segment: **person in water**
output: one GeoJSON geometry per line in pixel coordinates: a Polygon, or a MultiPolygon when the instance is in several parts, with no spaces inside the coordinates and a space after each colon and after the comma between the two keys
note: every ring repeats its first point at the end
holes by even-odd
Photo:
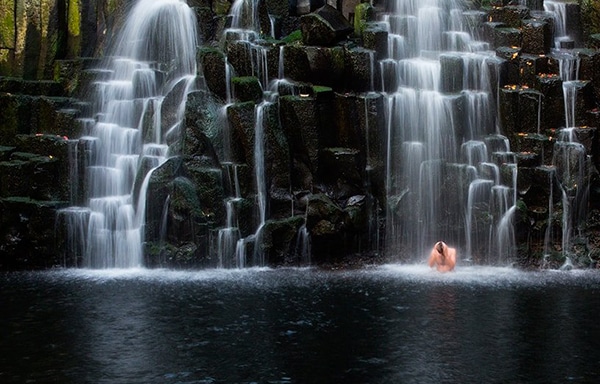
{"type": "Polygon", "coordinates": [[[456,249],[449,247],[442,241],[438,241],[434,246],[431,252],[429,259],[428,264],[431,268],[436,267],[437,271],[442,272],[446,272],[454,270],[456,262],[456,249]]]}

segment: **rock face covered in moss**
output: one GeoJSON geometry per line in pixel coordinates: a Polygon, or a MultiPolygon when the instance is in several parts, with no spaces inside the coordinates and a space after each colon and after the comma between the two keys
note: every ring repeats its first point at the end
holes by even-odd
{"type": "MultiPolygon", "coordinates": [[[[196,89],[186,95],[185,118],[177,129],[182,135],[168,140],[173,156],[151,174],[147,198],[144,249],[146,265],[176,267],[245,266],[255,264],[282,265],[347,261],[359,252],[373,261],[399,257],[385,253],[386,246],[403,240],[386,238],[386,226],[393,222],[419,222],[410,191],[390,192],[387,169],[405,165],[390,163],[389,121],[388,113],[399,78],[387,78],[386,59],[395,54],[388,46],[389,29],[382,21],[387,2],[366,3],[338,1],[339,8],[307,1],[304,8],[283,2],[258,1],[256,8],[243,12],[243,32],[232,30],[231,1],[188,1],[198,20],[201,47],[197,50],[198,76],[196,89]],[[258,134],[263,135],[262,146],[256,144],[258,134]]],[[[93,156],[93,139],[80,137],[91,107],[86,92],[106,77],[88,56],[100,57],[126,7],[109,0],[99,2],[60,0],[41,3],[45,6],[34,11],[27,0],[0,3],[3,23],[0,27],[0,155],[0,268],[23,268],[78,265],[82,255],[67,253],[60,210],[80,203],[86,186],[82,170],[86,156],[93,156]],[[72,159],[72,146],[78,147],[79,159],[72,159]]],[[[498,88],[499,126],[517,160],[517,202],[513,225],[517,248],[516,261],[522,265],[560,267],[565,262],[559,237],[565,225],[563,199],[587,199],[588,214],[578,213],[578,237],[572,240],[571,262],[577,266],[595,265],[600,259],[600,227],[598,199],[600,63],[597,2],[580,0],[580,8],[569,13],[582,21],[576,23],[572,53],[579,58],[579,81],[573,86],[578,98],[573,110],[579,147],[557,144],[558,129],[564,125],[564,80],[557,76],[560,58],[553,53],[553,21],[539,13],[542,1],[529,1],[525,6],[506,1],[476,2],[465,16],[495,51],[496,61],[489,60],[491,83],[498,88]],[[585,188],[571,176],[584,173],[585,188]],[[585,163],[578,161],[583,150],[585,163]]],[[[451,52],[441,56],[441,90],[458,113],[450,118],[463,119],[465,97],[459,94],[465,73],[463,57],[451,52]]],[[[464,204],[462,194],[472,180],[472,168],[465,164],[428,163],[421,171],[442,168],[445,194],[435,197],[464,204]]],[[[473,208],[473,236],[486,237],[493,219],[482,205],[473,208]]],[[[464,218],[448,213],[438,224],[441,231],[464,238],[464,218]]],[[[177,106],[166,97],[162,113],[165,126],[174,126],[177,106]]],[[[498,178],[510,179],[513,171],[499,158],[498,178]]],[[[145,173],[139,170],[134,195],[137,200],[145,173]]],[[[494,138],[488,138],[489,149],[495,147],[494,138]]],[[[400,244],[395,250],[411,252],[400,244]]],[[[494,262],[482,257],[475,262],[494,262]]],[[[484,255],[486,249],[470,250],[484,255]]]]}

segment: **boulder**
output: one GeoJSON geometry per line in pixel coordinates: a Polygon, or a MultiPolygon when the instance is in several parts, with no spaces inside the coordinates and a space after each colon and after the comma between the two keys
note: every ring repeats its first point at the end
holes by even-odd
{"type": "Polygon", "coordinates": [[[520,6],[508,5],[510,6],[497,7],[493,7],[490,11],[489,15],[490,21],[495,22],[500,22],[511,28],[520,28],[522,25],[522,20],[529,16],[529,8],[524,6],[520,6]]]}
{"type": "Polygon", "coordinates": [[[362,32],[363,46],[367,49],[374,51],[376,60],[382,60],[388,57],[388,32],[386,26],[381,23],[368,22],[362,32]]]}
{"type": "Polygon", "coordinates": [[[302,32],[303,41],[305,45],[332,46],[344,39],[353,31],[352,25],[348,21],[338,10],[329,5],[325,5],[311,13],[300,17],[300,28],[302,32]]]}
{"type": "Polygon", "coordinates": [[[316,107],[316,101],[313,97],[303,96],[285,96],[280,98],[280,117],[283,130],[290,139],[290,147],[295,161],[305,164],[312,173],[316,173],[318,166],[318,153],[321,148],[319,135],[320,129],[316,107]]]}
{"type": "Polygon", "coordinates": [[[231,132],[231,144],[232,150],[231,154],[233,163],[244,163],[253,166],[254,162],[254,143],[255,113],[255,104],[252,102],[246,102],[244,103],[237,103],[230,105],[227,109],[227,115],[231,132]]]}
{"type": "Polygon", "coordinates": [[[65,207],[68,202],[44,201],[35,200],[25,197],[8,197],[0,199],[0,269],[28,269],[49,268],[57,266],[65,266],[64,261],[59,258],[59,254],[55,247],[55,235],[54,218],[58,209],[65,207]]]}
{"type": "Polygon", "coordinates": [[[197,53],[198,61],[201,67],[208,89],[222,100],[227,100],[226,67],[226,58],[224,53],[220,49],[203,47],[198,49],[197,53]]]}
{"type": "Polygon", "coordinates": [[[262,101],[263,97],[263,91],[259,79],[254,76],[247,76],[243,77],[233,77],[231,80],[233,91],[233,95],[236,101],[243,102],[251,101],[258,104],[262,101]]]}
{"type": "Polygon", "coordinates": [[[366,2],[367,3],[361,3],[356,6],[354,10],[354,34],[357,36],[362,36],[369,22],[375,21],[376,15],[375,8],[370,3],[366,2]]]}
{"type": "Polygon", "coordinates": [[[192,157],[204,157],[211,166],[220,167],[219,155],[223,156],[225,149],[223,146],[225,131],[222,127],[222,120],[220,106],[214,103],[212,99],[208,93],[204,91],[195,91],[188,93],[187,98],[184,117],[185,133],[183,140],[181,151],[181,155],[192,157]]]}
{"type": "Polygon", "coordinates": [[[537,55],[540,55],[548,53],[552,47],[553,43],[552,36],[553,38],[552,27],[548,22],[532,19],[523,20],[522,32],[523,30],[523,42],[522,47],[524,52],[537,55]]]}
{"type": "Polygon", "coordinates": [[[346,148],[325,148],[320,152],[319,171],[319,179],[328,185],[333,189],[333,197],[337,200],[344,200],[354,195],[363,194],[365,169],[364,156],[358,149],[346,148]]]}
{"type": "Polygon", "coordinates": [[[261,241],[258,246],[265,257],[266,262],[270,265],[284,265],[295,264],[302,260],[294,259],[295,247],[297,241],[298,231],[304,222],[304,216],[294,216],[288,218],[276,220],[268,220],[263,227],[260,235],[261,241]]]}

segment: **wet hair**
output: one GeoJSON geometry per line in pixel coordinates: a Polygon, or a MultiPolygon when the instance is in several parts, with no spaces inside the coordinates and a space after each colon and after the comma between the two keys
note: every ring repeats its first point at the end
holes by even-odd
{"type": "Polygon", "coordinates": [[[438,241],[436,244],[436,250],[443,255],[443,244],[445,244],[441,241],[438,241]]]}

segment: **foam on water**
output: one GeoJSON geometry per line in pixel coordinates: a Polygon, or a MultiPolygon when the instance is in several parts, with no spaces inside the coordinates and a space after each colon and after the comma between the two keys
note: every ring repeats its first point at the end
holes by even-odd
{"type": "Polygon", "coordinates": [[[79,279],[100,282],[107,282],[121,280],[125,281],[129,280],[153,282],[183,282],[206,281],[235,281],[239,279],[248,279],[258,274],[271,270],[270,268],[262,267],[254,267],[245,269],[225,269],[185,270],[132,268],[122,269],[121,268],[101,269],[64,269],[48,272],[59,279],[79,279]]]}
{"type": "Polygon", "coordinates": [[[258,288],[263,287],[270,289],[280,287],[292,287],[325,285],[336,281],[351,285],[366,281],[374,281],[382,283],[393,283],[423,286],[450,285],[476,288],[483,287],[502,289],[511,289],[521,287],[568,286],[592,286],[600,289],[600,272],[595,270],[572,270],[568,271],[550,270],[526,271],[510,267],[480,266],[458,266],[455,271],[448,273],[440,273],[430,268],[424,263],[417,264],[389,264],[367,267],[355,270],[328,270],[312,267],[271,268],[259,267],[233,269],[179,270],[134,268],[124,269],[64,269],[27,273],[46,279],[60,281],[83,281],[95,283],[132,282],[141,282],[161,284],[182,283],[201,283],[205,282],[226,287],[232,284],[258,288]]]}
{"type": "Polygon", "coordinates": [[[592,284],[600,284],[600,273],[593,270],[572,270],[568,271],[550,270],[526,271],[510,267],[482,266],[458,266],[455,271],[448,273],[440,273],[430,268],[425,264],[388,264],[377,268],[375,273],[407,281],[428,284],[434,283],[479,286],[486,286],[502,288],[509,288],[515,286],[541,286],[557,284],[581,285],[592,284]]]}

